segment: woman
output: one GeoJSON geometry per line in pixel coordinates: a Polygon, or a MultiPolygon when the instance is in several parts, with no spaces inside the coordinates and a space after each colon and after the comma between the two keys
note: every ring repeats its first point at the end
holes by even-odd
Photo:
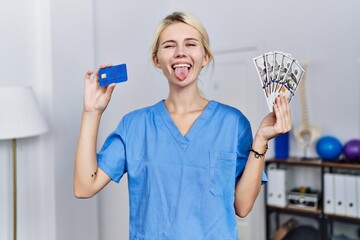
{"type": "MultiPolygon", "coordinates": [[[[253,139],[249,122],[239,110],[215,101],[206,99],[198,91],[198,77],[202,69],[212,61],[213,55],[209,47],[209,40],[206,31],[199,21],[189,13],[175,12],[164,19],[157,29],[152,50],[152,59],[155,66],[162,70],[168,81],[169,93],[167,98],[151,106],[134,111],[124,116],[115,131],[109,135],[100,151],[96,154],[96,141],[100,119],[109,102],[115,86],[99,87],[97,73],[91,81],[92,71],[88,71],[85,76],[84,110],[75,161],[74,190],[75,196],[81,198],[92,197],[112,180],[116,182],[127,172],[130,203],[130,239],[207,239],[237,239],[236,215],[244,218],[251,210],[262,185],[267,180],[263,171],[264,159],[268,141],[274,137],[290,130],[291,120],[289,105],[285,97],[277,97],[274,107],[274,111],[265,117],[253,139]]],[[[104,64],[100,68],[109,66],[104,64]]]]}

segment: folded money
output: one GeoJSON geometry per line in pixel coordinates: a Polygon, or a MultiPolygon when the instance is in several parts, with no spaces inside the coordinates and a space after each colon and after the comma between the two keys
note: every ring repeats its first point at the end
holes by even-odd
{"type": "Polygon", "coordinates": [[[274,111],[273,110],[273,105],[277,96],[281,95],[285,95],[290,102],[295,93],[300,82],[303,76],[305,71],[298,62],[298,61],[292,58],[290,54],[278,51],[272,51],[259,56],[254,58],[253,59],[267,102],[268,107],[270,112],[274,111]]]}

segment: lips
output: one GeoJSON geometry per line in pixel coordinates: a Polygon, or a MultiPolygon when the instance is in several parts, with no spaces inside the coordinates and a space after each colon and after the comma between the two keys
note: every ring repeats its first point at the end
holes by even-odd
{"type": "Polygon", "coordinates": [[[185,67],[189,68],[192,66],[189,64],[185,63],[182,63],[178,64],[174,64],[172,67],[173,69],[181,67],[185,67]]]}
{"type": "Polygon", "coordinates": [[[191,67],[191,65],[186,63],[182,63],[178,64],[175,64],[171,67],[174,69],[176,77],[181,80],[183,80],[187,77],[189,70],[191,67]]]}

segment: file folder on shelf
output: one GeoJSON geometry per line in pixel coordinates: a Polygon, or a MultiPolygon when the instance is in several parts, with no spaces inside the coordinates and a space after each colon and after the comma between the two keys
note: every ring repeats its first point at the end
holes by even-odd
{"type": "Polygon", "coordinates": [[[357,199],[357,180],[356,176],[352,175],[344,175],[345,181],[345,187],[344,185],[345,191],[345,215],[353,217],[357,217],[358,206],[357,199]]]}
{"type": "Polygon", "coordinates": [[[324,184],[323,195],[323,199],[324,213],[333,214],[335,213],[335,208],[334,201],[335,203],[334,194],[334,174],[330,173],[324,173],[323,178],[324,184]]]}
{"type": "Polygon", "coordinates": [[[289,174],[290,169],[270,169],[267,171],[268,181],[267,185],[268,183],[267,190],[268,188],[267,197],[267,203],[270,205],[281,207],[285,207],[287,204],[287,199],[286,195],[288,190],[292,187],[289,181],[286,177],[287,174],[289,174]]]}
{"type": "Polygon", "coordinates": [[[341,174],[334,174],[334,179],[335,207],[335,214],[340,215],[345,215],[346,212],[345,207],[345,175],[341,174]]]}

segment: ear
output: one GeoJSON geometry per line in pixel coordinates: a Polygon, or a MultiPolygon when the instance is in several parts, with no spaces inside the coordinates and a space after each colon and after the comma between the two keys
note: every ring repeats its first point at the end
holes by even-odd
{"type": "Polygon", "coordinates": [[[203,60],[202,67],[205,67],[210,61],[210,55],[207,53],[206,52],[203,60]]]}
{"type": "Polygon", "coordinates": [[[155,55],[153,55],[152,60],[153,60],[153,64],[158,68],[161,68],[159,60],[157,56],[155,55]]]}

